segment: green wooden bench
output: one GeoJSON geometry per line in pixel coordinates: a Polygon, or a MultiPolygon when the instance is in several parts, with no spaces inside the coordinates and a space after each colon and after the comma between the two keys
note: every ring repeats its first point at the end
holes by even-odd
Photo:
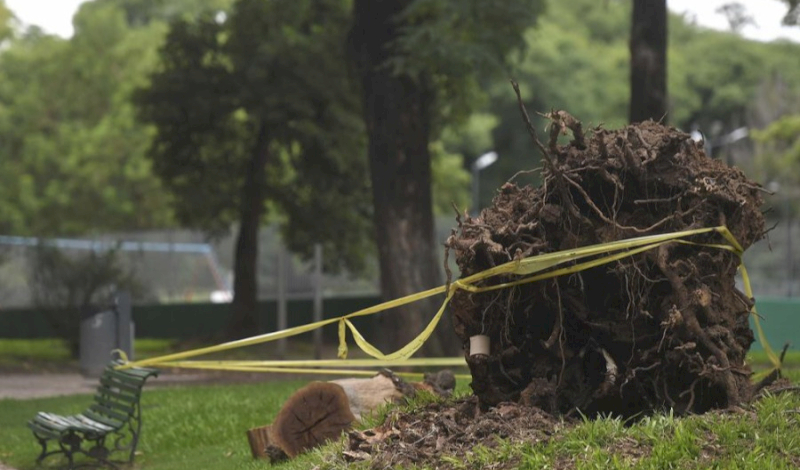
{"type": "Polygon", "coordinates": [[[82,454],[94,459],[101,464],[116,467],[115,463],[133,462],[142,426],[140,399],[143,386],[148,378],[159,374],[156,369],[134,368],[115,370],[114,366],[120,365],[121,361],[115,360],[108,365],[100,377],[100,383],[92,403],[88,409],[77,415],[63,416],[50,413],[40,412],[27,424],[42,447],[42,451],[36,462],[41,463],[48,455],[63,454],[68,460],[68,469],[76,468],[74,458],[75,454],[82,454]],[[127,453],[127,460],[112,460],[111,457],[118,452],[127,453]],[[50,441],[54,441],[58,448],[48,451],[47,446],[50,441]]]}

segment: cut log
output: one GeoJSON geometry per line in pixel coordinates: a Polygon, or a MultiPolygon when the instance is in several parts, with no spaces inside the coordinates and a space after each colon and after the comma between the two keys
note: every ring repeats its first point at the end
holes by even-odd
{"type": "Polygon", "coordinates": [[[250,446],[252,456],[255,458],[266,458],[267,456],[266,450],[268,445],[270,445],[269,433],[270,431],[270,426],[263,426],[249,429],[247,432],[248,441],[250,446]]]}
{"type": "Polygon", "coordinates": [[[328,382],[313,382],[299,390],[289,398],[279,413],[271,427],[272,431],[269,437],[272,443],[278,446],[290,457],[294,457],[304,451],[322,444],[329,440],[337,438],[344,430],[349,428],[356,419],[351,411],[348,397],[341,385],[328,382]]]}
{"type": "Polygon", "coordinates": [[[418,390],[426,390],[439,395],[449,395],[455,387],[455,379],[453,373],[447,370],[432,374],[426,374],[424,382],[410,384],[387,369],[368,379],[341,379],[329,382],[313,382],[294,393],[283,406],[272,425],[250,429],[247,433],[252,455],[256,458],[267,458],[274,463],[296,455],[326,442],[337,438],[355,422],[386,403],[399,402],[405,397],[414,396],[418,390]]]}

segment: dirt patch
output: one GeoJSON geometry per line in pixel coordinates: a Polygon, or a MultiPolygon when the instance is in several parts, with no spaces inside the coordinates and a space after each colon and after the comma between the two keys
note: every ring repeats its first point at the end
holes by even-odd
{"type": "MultiPolygon", "coordinates": [[[[473,380],[471,385],[483,410],[507,401],[536,406],[552,413],[608,413],[629,416],[672,408],[678,415],[734,406],[751,398],[750,370],[743,360],[754,338],[747,319],[753,302],[737,289],[735,278],[740,260],[736,254],[710,245],[726,243],[717,232],[690,237],[691,244],[673,243],[571,275],[483,293],[457,292],[451,304],[455,329],[465,346],[474,335],[487,335],[491,341],[490,353],[471,356],[465,351],[473,380]]],[[[552,121],[549,145],[539,144],[546,158],[540,187],[521,187],[511,182],[500,188],[491,206],[476,217],[465,216],[447,242],[448,253],[453,254],[464,277],[516,259],[641,236],[726,225],[744,249],[764,236],[761,188],[737,169],[710,158],[685,132],[650,121],[616,130],[594,129],[584,132],[580,123],[563,111],[548,114],[552,121]],[[570,131],[573,141],[559,146],[558,135],[570,131]]],[[[489,284],[515,281],[517,276],[494,277],[489,284]]]]}
{"type": "MultiPolygon", "coordinates": [[[[481,412],[477,397],[472,396],[451,403],[443,402],[430,404],[414,412],[393,411],[382,425],[370,430],[350,432],[344,458],[350,461],[370,460],[372,468],[402,468],[413,465],[424,465],[441,469],[454,468],[442,457],[466,456],[478,445],[491,448],[496,447],[501,439],[511,442],[535,443],[549,439],[564,422],[540,409],[513,403],[502,403],[485,412],[481,412]]],[[[506,466],[496,468],[514,468],[506,466]]]]}
{"type": "MultiPolygon", "coordinates": [[[[583,418],[556,417],[537,408],[513,402],[505,402],[482,412],[478,397],[472,396],[455,400],[449,399],[428,404],[412,410],[397,409],[389,413],[381,425],[365,431],[350,431],[347,436],[344,452],[333,457],[336,462],[369,462],[371,469],[406,468],[435,468],[441,470],[479,467],[495,470],[515,469],[520,467],[522,456],[497,449],[500,445],[512,447],[520,442],[529,445],[541,444],[544,449],[548,443],[570,440],[571,444],[552,456],[552,468],[567,470],[581,467],[581,450],[586,443],[576,439],[569,431],[583,423],[583,418]],[[471,456],[481,447],[496,450],[491,458],[476,459],[481,464],[470,463],[471,456]]],[[[707,421],[696,434],[699,453],[692,459],[695,464],[715,462],[728,457],[739,449],[722,445],[714,429],[726,426],[724,420],[730,420],[732,424],[743,419],[757,429],[759,418],[753,407],[746,405],[722,410],[713,410],[700,418],[707,421]]],[[[654,448],[659,443],[650,436],[619,431],[600,446],[606,453],[632,465],[652,457],[654,448]]],[[[797,388],[784,379],[780,379],[764,390],[773,394],[797,392],[797,388]]],[[[759,442],[751,439],[741,443],[746,447],[755,447],[759,442]]],[[[791,452],[786,457],[792,464],[799,458],[791,452]]],[[[626,424],[635,425],[637,420],[627,420],[626,424]]]]}

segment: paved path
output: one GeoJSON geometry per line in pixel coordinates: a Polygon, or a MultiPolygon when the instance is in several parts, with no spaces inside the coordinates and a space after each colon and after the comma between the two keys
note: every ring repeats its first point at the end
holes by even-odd
{"type": "Polygon", "coordinates": [[[82,394],[89,394],[96,385],[97,380],[86,379],[78,374],[65,374],[55,373],[53,374],[6,374],[0,375],[0,399],[8,398],[15,399],[28,399],[55,396],[82,394]]]}
{"type": "MultiPolygon", "coordinates": [[[[77,373],[63,373],[25,374],[15,373],[13,374],[0,374],[0,399],[28,399],[93,393],[98,384],[98,378],[86,378],[77,373]]],[[[192,383],[215,383],[248,382],[260,379],[266,379],[265,374],[258,376],[243,374],[232,376],[214,373],[162,373],[159,377],[148,381],[147,386],[165,386],[192,383]]]]}

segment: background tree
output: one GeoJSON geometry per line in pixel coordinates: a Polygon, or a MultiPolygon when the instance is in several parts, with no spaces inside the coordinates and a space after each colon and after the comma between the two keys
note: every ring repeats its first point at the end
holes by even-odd
{"type": "Polygon", "coordinates": [[[310,251],[311,241],[327,242],[340,265],[357,262],[363,253],[344,247],[360,245],[367,225],[360,220],[367,215],[363,164],[357,158],[362,145],[363,128],[357,118],[357,98],[347,79],[342,39],[349,12],[340,0],[279,2],[239,0],[225,21],[217,15],[207,15],[194,22],[182,20],[173,23],[161,52],[161,67],[152,75],[150,86],[139,91],[136,100],[144,120],[156,126],[157,132],[149,153],[156,173],[176,197],[178,218],[187,226],[202,228],[211,234],[226,232],[235,221],[238,225],[234,271],[234,298],[227,336],[232,338],[254,333],[256,325],[258,232],[262,225],[267,199],[275,202],[289,221],[287,230],[298,231],[289,240],[302,240],[304,246],[292,246],[310,251]]]}
{"type": "MultiPolygon", "coordinates": [[[[522,32],[533,23],[540,3],[533,1],[505,2],[501,5],[474,0],[463,2],[444,0],[397,0],[387,1],[355,0],[349,44],[361,87],[364,115],[369,140],[368,147],[382,295],[387,299],[400,297],[432,287],[442,282],[438,251],[434,242],[431,187],[431,145],[447,121],[462,119],[467,115],[478,90],[475,70],[490,66],[499,67],[510,49],[522,44],[522,32]]],[[[384,346],[393,349],[406,343],[417,334],[437,309],[437,300],[417,302],[383,319],[385,335],[384,346]]],[[[426,346],[428,353],[438,354],[457,350],[452,332],[445,326],[426,346]]]]}
{"type": "Polygon", "coordinates": [[[129,95],[155,57],[153,53],[158,42],[158,27],[135,31],[128,28],[120,11],[110,6],[88,4],[74,17],[76,34],[68,41],[33,30],[19,35],[0,54],[0,143],[0,224],[4,233],[20,235],[71,235],[169,225],[172,217],[167,196],[150,171],[150,165],[143,155],[150,137],[147,128],[135,122],[129,95]]]}
{"type": "Polygon", "coordinates": [[[68,254],[55,247],[40,243],[30,257],[29,284],[31,288],[34,305],[40,308],[52,330],[67,345],[72,358],[78,358],[80,343],[80,320],[86,316],[111,308],[114,302],[116,293],[121,290],[128,290],[134,298],[142,297],[145,293],[134,272],[124,267],[119,260],[117,250],[95,251],[68,254]]]}
{"type": "Polygon", "coordinates": [[[747,11],[746,6],[739,2],[730,2],[722,5],[715,10],[716,13],[719,13],[725,16],[731,31],[738,34],[740,33],[744,27],[748,25],[757,26],[752,16],[747,11]]]}
{"type": "Polygon", "coordinates": [[[630,97],[629,122],[639,122],[649,119],[666,122],[668,108],[667,93],[667,9],[666,0],[633,0],[633,6],[630,42],[630,97]]]}
{"type": "Polygon", "coordinates": [[[784,25],[796,25],[800,24],[800,0],[784,0],[788,7],[789,8],[787,12],[782,21],[784,25]]]}
{"type": "Polygon", "coordinates": [[[16,22],[13,14],[6,5],[4,0],[0,0],[0,44],[2,44],[13,37],[15,33],[16,22]]]}

